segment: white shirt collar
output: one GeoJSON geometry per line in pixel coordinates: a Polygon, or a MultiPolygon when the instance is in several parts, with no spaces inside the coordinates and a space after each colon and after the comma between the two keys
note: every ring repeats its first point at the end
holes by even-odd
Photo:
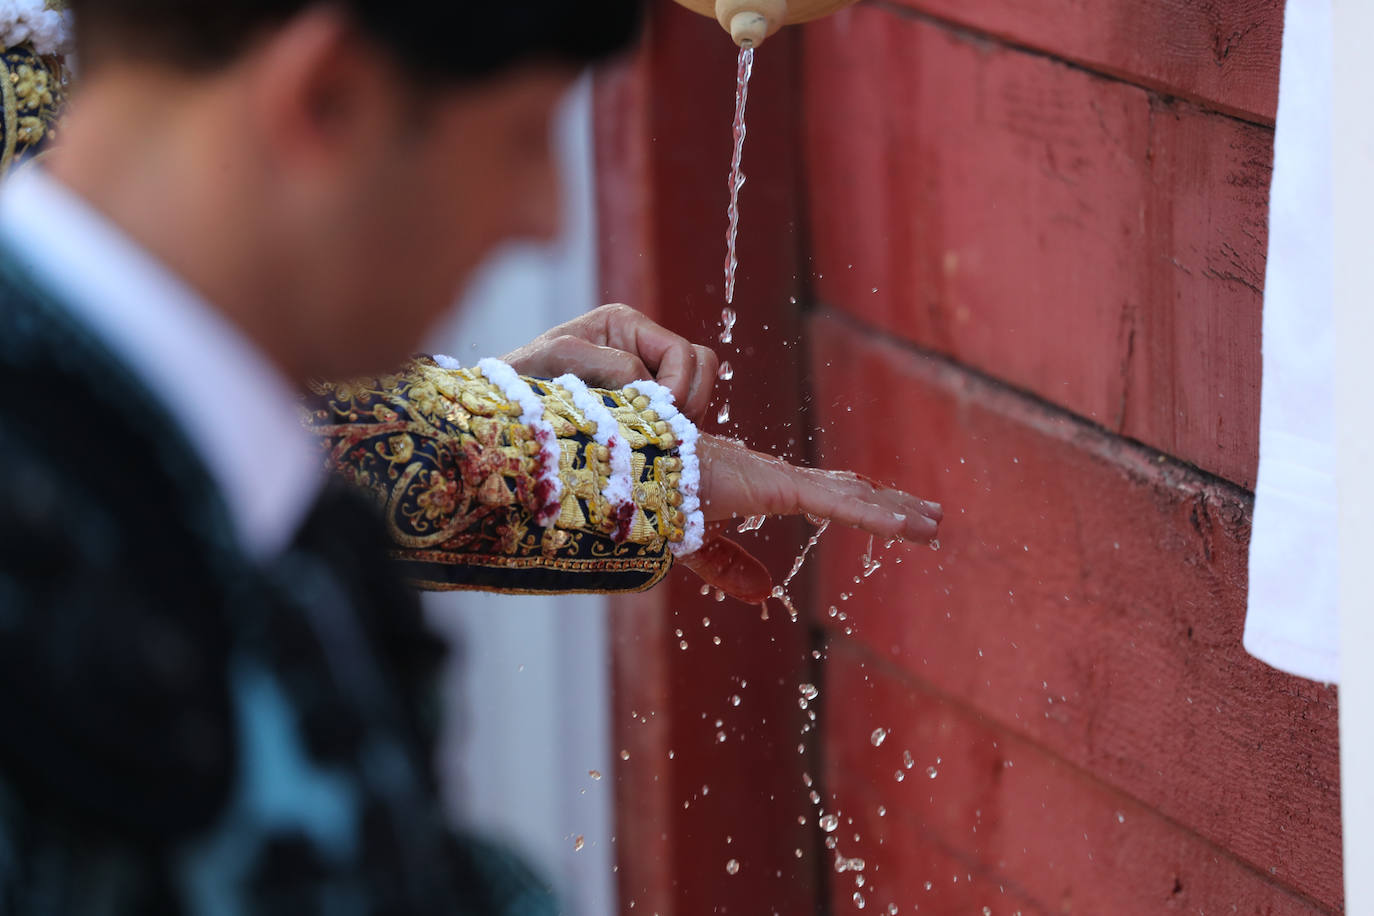
{"type": "Polygon", "coordinates": [[[0,233],[20,262],[33,272],[163,403],[216,481],[229,507],[241,544],[255,558],[268,559],[287,548],[318,492],[324,475],[321,452],[303,425],[296,390],[244,335],[184,282],[137,245],[84,200],[38,168],[28,167],[7,179],[0,194],[0,233]]]}

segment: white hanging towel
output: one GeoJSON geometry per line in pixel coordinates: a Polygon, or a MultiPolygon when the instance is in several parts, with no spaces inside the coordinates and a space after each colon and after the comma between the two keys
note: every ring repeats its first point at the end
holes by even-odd
{"type": "Polygon", "coordinates": [[[1340,613],[1334,360],[1332,142],[1333,40],[1331,0],[1289,0],[1285,15],[1263,315],[1263,379],[1260,426],[1260,457],[1250,552],[1248,610],[1243,641],[1248,652],[1278,669],[1315,680],[1334,683],[1340,678],[1340,613]]]}

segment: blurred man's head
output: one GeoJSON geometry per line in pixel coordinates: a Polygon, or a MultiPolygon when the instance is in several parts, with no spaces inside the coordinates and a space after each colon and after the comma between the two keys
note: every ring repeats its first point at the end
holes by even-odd
{"type": "Polygon", "coordinates": [[[550,147],[550,114],[581,67],[621,50],[633,40],[642,1],[493,0],[483,4],[422,0],[204,0],[68,0],[76,16],[81,80],[51,167],[228,313],[290,373],[342,374],[380,368],[405,356],[456,294],[464,277],[492,247],[509,238],[546,238],[558,224],[558,194],[550,147]]]}

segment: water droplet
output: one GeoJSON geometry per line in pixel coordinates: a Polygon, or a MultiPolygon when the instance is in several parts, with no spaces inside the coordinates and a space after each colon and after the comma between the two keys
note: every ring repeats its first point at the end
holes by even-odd
{"type": "Polygon", "coordinates": [[[853,901],[857,909],[864,909],[866,905],[866,902],[862,894],[856,891],[853,895],[853,901]]]}
{"type": "Polygon", "coordinates": [[[742,701],[740,696],[737,694],[731,696],[729,701],[731,706],[737,707],[740,706],[742,701]]]}
{"type": "Polygon", "coordinates": [[[714,645],[719,646],[722,642],[721,637],[717,636],[713,636],[713,641],[714,645]]]}
{"type": "Polygon", "coordinates": [[[718,743],[724,743],[727,739],[726,733],[722,730],[717,732],[716,738],[718,743]]]}
{"type": "Polygon", "coordinates": [[[834,864],[835,872],[842,873],[849,871],[858,872],[864,871],[866,864],[862,858],[847,858],[837,852],[834,864]]]}
{"type": "Polygon", "coordinates": [[[732,858],[727,861],[725,868],[728,874],[733,875],[738,874],[740,867],[738,860],[732,858]]]}
{"type": "Polygon", "coordinates": [[[938,775],[938,770],[933,766],[927,768],[927,774],[930,779],[935,779],[938,775]]]}
{"type": "Polygon", "coordinates": [[[839,827],[839,820],[837,816],[833,814],[825,814],[819,818],[818,825],[827,833],[832,833],[839,827]]]}
{"type": "Polygon", "coordinates": [[[879,817],[885,817],[887,811],[885,807],[880,805],[877,810],[879,817]]]}
{"type": "Polygon", "coordinates": [[[905,771],[901,770],[896,770],[894,776],[895,780],[898,782],[904,781],[905,777],[905,771]]]}
{"type": "Polygon", "coordinates": [[[992,911],[990,907],[984,906],[982,909],[983,916],[992,916],[992,911]]]}
{"type": "Polygon", "coordinates": [[[888,912],[889,916],[897,916],[899,911],[898,906],[894,903],[890,903],[888,907],[888,912]]]}
{"type": "Polygon", "coordinates": [[[711,586],[708,584],[703,584],[699,590],[701,595],[705,596],[709,594],[711,590],[711,586]]]}
{"type": "Polygon", "coordinates": [[[718,603],[724,602],[727,596],[725,592],[721,589],[716,589],[714,596],[714,600],[718,603]]]}
{"type": "Polygon", "coordinates": [[[730,419],[730,408],[728,402],[723,404],[717,415],[717,422],[720,424],[728,423],[730,419]]]}
{"type": "Polygon", "coordinates": [[[727,381],[732,379],[734,375],[734,371],[729,360],[722,362],[718,369],[718,379],[727,381]]]}
{"type": "Polygon", "coordinates": [[[578,835],[574,842],[574,851],[580,851],[584,848],[585,840],[583,835],[578,835]]]}
{"type": "Polygon", "coordinates": [[[873,730],[870,736],[871,744],[875,747],[879,747],[886,740],[888,733],[886,729],[880,727],[873,730]]]}
{"type": "Polygon", "coordinates": [[[1120,812],[1116,812],[1116,818],[1119,823],[1124,823],[1126,818],[1124,814],[1120,812]]]}
{"type": "Polygon", "coordinates": [[[802,696],[809,700],[813,700],[819,695],[819,691],[813,684],[807,683],[798,685],[798,689],[802,696]]]}
{"type": "Polygon", "coordinates": [[[686,650],[688,647],[688,643],[686,640],[682,640],[679,644],[681,650],[686,650]]]}
{"type": "Polygon", "coordinates": [[[626,750],[623,749],[620,753],[620,757],[622,761],[628,761],[630,758],[630,753],[626,750]]]}
{"type": "Polygon", "coordinates": [[[931,891],[933,887],[933,883],[927,880],[924,884],[924,889],[927,891],[931,891]]]}
{"type": "Polygon", "coordinates": [[[720,335],[720,341],[723,343],[733,343],[733,329],[737,321],[737,314],[732,308],[724,308],[722,312],[721,318],[723,329],[720,335]]]}
{"type": "Polygon", "coordinates": [[[903,764],[905,768],[909,770],[914,767],[914,759],[908,750],[903,750],[903,764]]]}
{"type": "Polygon", "coordinates": [[[938,551],[942,548],[938,539],[933,539],[930,543],[930,549],[933,551],[938,551]]]}
{"type": "Polygon", "coordinates": [[[794,851],[795,858],[799,859],[803,858],[803,850],[797,847],[794,851]]]}
{"type": "Polygon", "coordinates": [[[601,772],[595,769],[593,769],[588,771],[588,775],[594,780],[598,781],[602,779],[602,775],[601,772]]]}
{"type": "Polygon", "coordinates": [[[737,529],[738,532],[743,533],[760,529],[766,520],[766,516],[760,515],[756,516],[749,516],[737,529]]]}
{"type": "Polygon", "coordinates": [[[702,625],[704,628],[708,628],[712,625],[709,617],[702,617],[702,625]]]}

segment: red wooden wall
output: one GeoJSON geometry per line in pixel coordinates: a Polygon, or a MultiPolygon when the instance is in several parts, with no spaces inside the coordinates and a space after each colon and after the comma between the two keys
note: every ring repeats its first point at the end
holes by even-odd
{"type": "MultiPolygon", "coordinates": [[[[1271,671],[1242,652],[1247,545],[1257,448],[1260,309],[1282,9],[1281,0],[896,0],[867,3],[776,39],[759,51],[745,160],[738,337],[755,350],[735,357],[734,406],[751,390],[744,428],[757,443],[896,481],[946,505],[940,550],[894,547],[876,574],[855,584],[866,539],[846,531],[826,535],[806,598],[807,624],[758,621],[756,610],[701,600],[688,579],[618,609],[617,714],[630,757],[619,772],[622,911],[688,914],[854,912],[858,893],[869,910],[932,913],[1332,913],[1342,911],[1336,692],[1271,671]],[[838,871],[800,778],[812,775],[842,856],[863,858],[864,872],[838,871]],[[795,702],[801,682],[820,688],[814,732],[795,702]],[[737,679],[751,682],[741,707],[728,706],[737,679]],[[727,723],[727,742],[713,745],[716,718],[727,723]]],[[[734,51],[713,26],[664,4],[641,56],[598,86],[605,292],[647,307],[694,338],[707,339],[718,317],[734,51]]],[[[770,564],[785,570],[803,532],[768,524],[770,564]]]]}

